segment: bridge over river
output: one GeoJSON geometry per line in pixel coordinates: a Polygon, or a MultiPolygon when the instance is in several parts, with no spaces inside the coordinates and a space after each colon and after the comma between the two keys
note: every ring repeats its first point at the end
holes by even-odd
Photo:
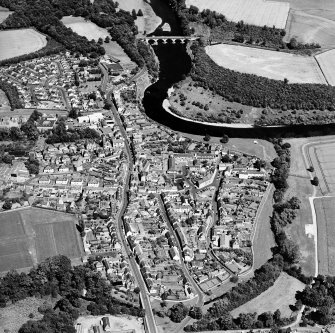
{"type": "Polygon", "coordinates": [[[143,37],[139,37],[140,40],[142,40],[147,43],[153,42],[154,45],[158,45],[158,42],[161,41],[165,44],[169,41],[172,41],[173,45],[174,44],[178,41],[183,44],[188,42],[189,41],[193,41],[198,39],[201,37],[191,36],[155,36],[147,37],[149,36],[145,36],[143,37]]]}

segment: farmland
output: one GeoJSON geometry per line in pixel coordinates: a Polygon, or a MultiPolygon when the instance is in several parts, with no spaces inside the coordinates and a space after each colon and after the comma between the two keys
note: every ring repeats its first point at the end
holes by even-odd
{"type": "Polygon", "coordinates": [[[75,225],[76,220],[72,215],[33,208],[29,208],[0,214],[0,227],[2,232],[0,236],[0,273],[12,269],[23,269],[28,268],[40,262],[45,258],[59,254],[63,254],[72,259],[80,258],[82,253],[82,247],[75,225]]]}
{"type": "Polygon", "coordinates": [[[269,1],[259,0],[219,0],[221,1],[213,0],[186,0],[186,5],[188,6],[193,5],[197,7],[201,10],[208,9],[221,13],[229,20],[234,22],[238,22],[242,20],[246,23],[261,26],[265,25],[270,27],[274,26],[280,29],[285,29],[287,19],[290,7],[288,2],[269,1]]]}
{"type": "Polygon", "coordinates": [[[319,269],[319,274],[328,275],[334,275],[335,273],[335,227],[334,221],[335,209],[335,197],[325,197],[323,198],[319,198],[314,200],[314,204],[316,212],[317,223],[318,231],[318,247],[319,269]]]}
{"type": "Polygon", "coordinates": [[[284,80],[286,77],[290,83],[315,83],[326,84],[326,81],[316,61],[313,57],[302,56],[291,54],[273,51],[234,45],[223,45],[206,46],[206,53],[220,66],[243,73],[253,74],[277,80],[284,80]]]}
{"type": "MultiPolygon", "coordinates": [[[[286,41],[293,37],[297,37],[298,40],[302,42],[317,42],[321,44],[321,46],[326,48],[335,47],[335,23],[334,19],[335,11],[335,2],[332,0],[325,0],[321,1],[315,0],[287,0],[290,4],[291,11],[290,12],[286,28],[287,34],[285,38],[286,41]]],[[[280,1],[287,1],[285,0],[277,0],[280,1]]]]}
{"type": "Polygon", "coordinates": [[[295,295],[297,290],[303,290],[305,285],[298,280],[290,276],[285,273],[281,273],[281,274],[274,284],[274,285],[257,297],[234,310],[230,313],[236,318],[240,313],[255,313],[260,314],[264,312],[273,312],[279,309],[283,317],[291,317],[292,312],[288,306],[295,304],[295,295]]]}
{"type": "Polygon", "coordinates": [[[12,30],[0,31],[0,60],[8,59],[14,57],[34,52],[46,46],[47,42],[46,37],[33,29],[20,29],[18,30],[12,30]]]}
{"type": "Polygon", "coordinates": [[[70,28],[79,35],[84,36],[89,40],[93,39],[97,41],[100,38],[104,38],[110,35],[106,29],[98,27],[97,25],[92,22],[81,17],[65,16],[61,20],[66,27],[70,28]]]}
{"type": "MultiPolygon", "coordinates": [[[[335,86],[335,49],[328,51],[320,54],[316,56],[316,58],[327,80],[329,84],[335,86]]],[[[335,25],[334,27],[334,34],[335,32],[335,25]]],[[[335,34],[334,36],[334,41],[335,39],[335,34]]]]}

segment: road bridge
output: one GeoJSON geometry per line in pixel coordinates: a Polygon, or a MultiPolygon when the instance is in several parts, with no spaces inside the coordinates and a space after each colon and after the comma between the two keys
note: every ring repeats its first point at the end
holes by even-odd
{"type": "Polygon", "coordinates": [[[148,36],[144,37],[139,37],[140,40],[142,40],[147,43],[154,42],[151,44],[156,45],[158,45],[158,42],[162,40],[163,44],[167,44],[169,40],[170,41],[174,44],[178,41],[183,44],[189,42],[187,41],[192,41],[197,40],[201,37],[193,36],[153,36],[149,37],[148,36]]]}

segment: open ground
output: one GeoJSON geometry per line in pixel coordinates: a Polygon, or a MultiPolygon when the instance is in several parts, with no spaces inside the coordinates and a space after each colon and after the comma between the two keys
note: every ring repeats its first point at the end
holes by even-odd
{"type": "Polygon", "coordinates": [[[276,0],[279,1],[289,1],[291,9],[289,15],[286,28],[287,34],[284,41],[288,41],[291,37],[296,37],[299,41],[307,43],[314,42],[320,43],[322,47],[327,48],[335,47],[335,1],[331,0],[276,0]]]}
{"type": "Polygon", "coordinates": [[[137,26],[140,35],[145,33],[149,34],[155,31],[155,30],[162,22],[161,18],[157,16],[150,5],[151,0],[146,1],[142,0],[129,0],[125,1],[119,1],[119,7],[124,10],[131,12],[134,8],[137,12],[141,9],[143,13],[143,16],[138,16],[135,22],[137,26]]]}
{"type": "Polygon", "coordinates": [[[4,91],[0,90],[0,115],[2,112],[6,112],[10,111],[10,104],[8,99],[4,91]]]}
{"type": "Polygon", "coordinates": [[[240,72],[245,73],[253,74],[277,80],[284,80],[286,77],[290,83],[315,83],[326,84],[327,82],[314,57],[304,56],[256,48],[233,45],[220,44],[206,47],[206,53],[219,65],[226,68],[240,72]]]}
{"type": "Polygon", "coordinates": [[[0,227],[1,231],[0,240],[0,272],[4,272],[13,269],[27,269],[40,262],[46,258],[60,254],[68,256],[69,258],[78,260],[83,253],[82,245],[80,241],[79,234],[76,228],[76,219],[73,215],[41,209],[35,208],[27,208],[8,212],[0,213],[0,227]]]}
{"type": "Polygon", "coordinates": [[[292,311],[289,307],[289,305],[294,305],[296,301],[295,296],[297,290],[303,290],[305,286],[302,282],[292,277],[285,273],[281,273],[281,274],[274,284],[274,285],[257,297],[232,311],[231,313],[234,317],[238,317],[239,313],[255,313],[260,314],[264,312],[273,312],[279,309],[283,317],[289,317],[292,315],[292,311]]]}
{"type": "Polygon", "coordinates": [[[265,25],[270,27],[274,26],[281,29],[285,28],[286,23],[289,11],[289,3],[287,2],[270,1],[260,0],[219,0],[221,1],[213,0],[186,0],[186,5],[188,6],[193,5],[197,7],[201,10],[208,9],[221,13],[229,20],[234,22],[238,22],[242,20],[246,23],[261,26],[265,25]]]}
{"type": "Polygon", "coordinates": [[[14,57],[15,57],[34,52],[46,46],[47,42],[46,37],[35,30],[30,28],[28,29],[10,30],[0,31],[0,60],[8,59],[14,57]]]}

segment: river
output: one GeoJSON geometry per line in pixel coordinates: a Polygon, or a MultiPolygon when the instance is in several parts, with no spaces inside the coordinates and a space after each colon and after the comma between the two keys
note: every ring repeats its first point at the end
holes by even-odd
{"type": "MultiPolygon", "coordinates": [[[[304,137],[335,134],[335,124],[321,125],[301,125],[277,127],[232,128],[196,123],[181,119],[166,111],[163,107],[163,102],[167,97],[168,89],[188,75],[192,67],[191,59],[186,51],[186,45],[178,43],[174,44],[172,42],[165,44],[161,43],[153,46],[154,51],[160,63],[160,73],[158,81],[146,89],[142,103],[144,107],[146,115],[153,120],[175,131],[199,135],[208,135],[221,137],[224,133],[231,137],[250,138],[291,137],[304,137]]],[[[162,32],[160,28],[156,29],[151,35],[155,36],[164,35],[171,35],[176,36],[181,35],[180,28],[177,20],[172,11],[163,0],[151,0],[151,5],[156,15],[162,19],[162,24],[167,23],[171,26],[171,33],[162,32]]]]}

